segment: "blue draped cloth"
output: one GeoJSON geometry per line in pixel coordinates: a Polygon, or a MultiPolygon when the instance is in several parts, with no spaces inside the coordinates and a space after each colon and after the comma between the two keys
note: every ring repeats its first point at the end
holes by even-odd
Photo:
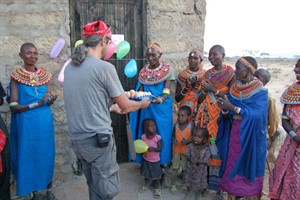
{"type": "MultiPolygon", "coordinates": [[[[52,180],[54,172],[55,154],[54,127],[52,114],[49,106],[45,104],[34,109],[16,113],[12,112],[11,118],[10,141],[11,154],[12,172],[17,182],[17,195],[22,196],[34,191],[43,190],[47,188],[47,186],[52,180]]],[[[41,100],[47,91],[47,86],[45,85],[34,87],[22,84],[18,84],[18,103],[21,105],[27,105],[41,100]]]]}
{"type": "MultiPolygon", "coordinates": [[[[230,180],[237,175],[245,177],[252,182],[254,182],[255,177],[263,177],[265,173],[265,169],[267,146],[266,125],[268,109],[268,92],[265,88],[259,91],[259,92],[248,98],[238,99],[229,94],[228,99],[232,104],[241,108],[240,116],[243,118],[240,126],[240,138],[241,152],[229,176],[230,180]]],[[[225,171],[227,157],[229,146],[230,132],[232,128],[232,124],[234,112],[229,112],[228,119],[221,114],[219,121],[219,126],[216,143],[219,150],[222,161],[220,176],[222,177],[225,171]]]]}
{"type": "MultiPolygon", "coordinates": [[[[143,134],[142,125],[143,120],[147,118],[152,118],[156,121],[157,125],[157,131],[160,136],[161,134],[162,142],[162,150],[160,154],[160,163],[163,165],[167,164],[171,161],[172,155],[172,136],[173,118],[172,111],[173,113],[172,102],[172,97],[169,95],[162,104],[152,104],[146,109],[137,111],[129,114],[130,124],[132,135],[133,140],[140,139],[142,134],[143,134]]],[[[154,85],[143,85],[144,91],[147,92],[151,92],[151,94],[158,97],[162,95],[162,91],[164,87],[164,81],[154,85]]],[[[137,154],[135,162],[141,163],[142,159],[142,154],[137,154]]],[[[138,81],[136,91],[138,91],[142,84],[138,81]]]]}

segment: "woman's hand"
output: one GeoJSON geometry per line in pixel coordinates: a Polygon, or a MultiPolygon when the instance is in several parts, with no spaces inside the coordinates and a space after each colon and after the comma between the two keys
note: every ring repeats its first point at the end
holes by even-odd
{"type": "Polygon", "coordinates": [[[234,107],[233,103],[232,105],[225,94],[225,98],[219,97],[217,100],[218,105],[221,109],[226,110],[234,110],[235,105],[234,107]]]}
{"type": "Polygon", "coordinates": [[[151,99],[151,103],[156,104],[161,104],[163,101],[162,97],[154,97],[152,101],[151,99]]]}
{"type": "Polygon", "coordinates": [[[49,97],[47,94],[45,95],[44,96],[38,103],[40,107],[41,106],[44,105],[45,101],[46,103],[49,97]]]}
{"type": "Polygon", "coordinates": [[[216,88],[215,88],[209,83],[205,81],[202,81],[201,86],[202,84],[202,90],[203,88],[205,92],[211,92],[215,93],[216,92],[216,88]]]}
{"type": "Polygon", "coordinates": [[[48,104],[49,106],[53,104],[56,100],[57,99],[57,95],[54,95],[50,94],[50,96],[48,98],[48,104]]]}
{"type": "Polygon", "coordinates": [[[48,94],[44,95],[44,97],[38,102],[39,104],[39,106],[45,105],[43,104],[46,103],[48,100],[48,104],[49,106],[51,105],[56,101],[57,97],[57,95],[48,94]]]}

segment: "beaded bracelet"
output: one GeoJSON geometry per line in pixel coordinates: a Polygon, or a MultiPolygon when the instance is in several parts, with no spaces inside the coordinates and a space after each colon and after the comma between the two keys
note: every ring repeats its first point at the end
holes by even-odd
{"type": "Polygon", "coordinates": [[[183,94],[182,91],[185,89],[181,90],[180,94],[183,96],[187,95],[185,94],[187,93],[183,94]]]}
{"type": "Polygon", "coordinates": [[[32,103],[28,105],[29,110],[30,109],[33,109],[39,106],[39,103],[37,102],[33,103],[32,103]]]}
{"type": "Polygon", "coordinates": [[[223,110],[222,108],[222,113],[223,115],[227,115],[229,112],[229,110],[223,110]]]}
{"type": "Polygon", "coordinates": [[[164,88],[162,93],[165,94],[171,95],[170,94],[170,89],[168,88],[164,88]]]}
{"type": "Polygon", "coordinates": [[[288,133],[289,135],[292,139],[296,136],[297,136],[296,132],[293,130],[288,133]]]}
{"type": "Polygon", "coordinates": [[[17,106],[18,104],[18,102],[10,102],[9,106],[10,104],[10,108],[11,107],[17,106]]]}
{"type": "Polygon", "coordinates": [[[241,110],[241,108],[235,106],[233,111],[237,114],[239,114],[241,110]]]}

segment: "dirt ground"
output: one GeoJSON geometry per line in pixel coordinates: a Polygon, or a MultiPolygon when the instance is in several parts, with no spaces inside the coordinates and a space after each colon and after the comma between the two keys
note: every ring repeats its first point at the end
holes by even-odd
{"type": "MultiPolygon", "coordinates": [[[[113,199],[118,200],[147,200],[153,199],[153,192],[151,188],[143,193],[138,192],[138,188],[143,184],[143,178],[139,174],[139,165],[135,163],[121,163],[120,166],[121,192],[113,199]]],[[[80,176],[73,175],[75,177],[71,180],[58,187],[55,187],[53,191],[56,196],[58,200],[88,200],[88,191],[86,181],[84,175],[80,176]]],[[[173,199],[171,200],[187,199],[185,193],[181,191],[178,186],[178,192],[175,194],[171,194],[168,187],[163,183],[162,190],[162,195],[160,199],[165,200],[173,199]]],[[[212,191],[211,193],[206,196],[204,200],[214,199],[215,195],[212,191]]]]}

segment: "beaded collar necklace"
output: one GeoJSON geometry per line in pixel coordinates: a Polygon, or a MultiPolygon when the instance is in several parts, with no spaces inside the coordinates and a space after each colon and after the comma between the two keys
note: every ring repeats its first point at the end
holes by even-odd
{"type": "Polygon", "coordinates": [[[191,81],[191,79],[196,79],[196,86],[200,85],[202,80],[202,78],[204,74],[206,71],[204,69],[200,68],[196,71],[195,72],[190,70],[189,67],[188,65],[185,69],[179,72],[178,77],[178,81],[180,85],[185,86],[187,81],[191,81]]]}
{"type": "Polygon", "coordinates": [[[239,81],[236,81],[232,86],[230,89],[230,92],[233,98],[238,99],[238,100],[245,99],[249,98],[263,89],[263,83],[257,79],[255,77],[255,79],[249,82],[250,83],[243,84],[239,81]]]}
{"type": "Polygon", "coordinates": [[[171,67],[167,64],[161,63],[160,64],[157,68],[153,69],[151,69],[149,64],[143,67],[140,72],[139,75],[139,81],[143,84],[148,85],[152,85],[157,84],[166,80],[172,73],[171,67]]]}
{"type": "Polygon", "coordinates": [[[37,71],[33,72],[28,71],[24,68],[22,67],[20,67],[11,73],[11,76],[16,82],[31,86],[38,86],[43,85],[50,81],[52,78],[51,74],[45,69],[41,67],[37,67],[37,71]]]}
{"type": "Polygon", "coordinates": [[[223,87],[227,85],[229,85],[228,84],[234,75],[234,70],[231,66],[227,65],[224,65],[223,69],[219,70],[216,70],[215,67],[212,68],[207,71],[204,76],[204,80],[208,81],[209,82],[214,86],[218,88],[218,89],[223,87]]]}
{"type": "Polygon", "coordinates": [[[298,81],[287,88],[283,93],[280,99],[281,103],[288,104],[299,104],[300,102],[300,81],[298,81]]]}

